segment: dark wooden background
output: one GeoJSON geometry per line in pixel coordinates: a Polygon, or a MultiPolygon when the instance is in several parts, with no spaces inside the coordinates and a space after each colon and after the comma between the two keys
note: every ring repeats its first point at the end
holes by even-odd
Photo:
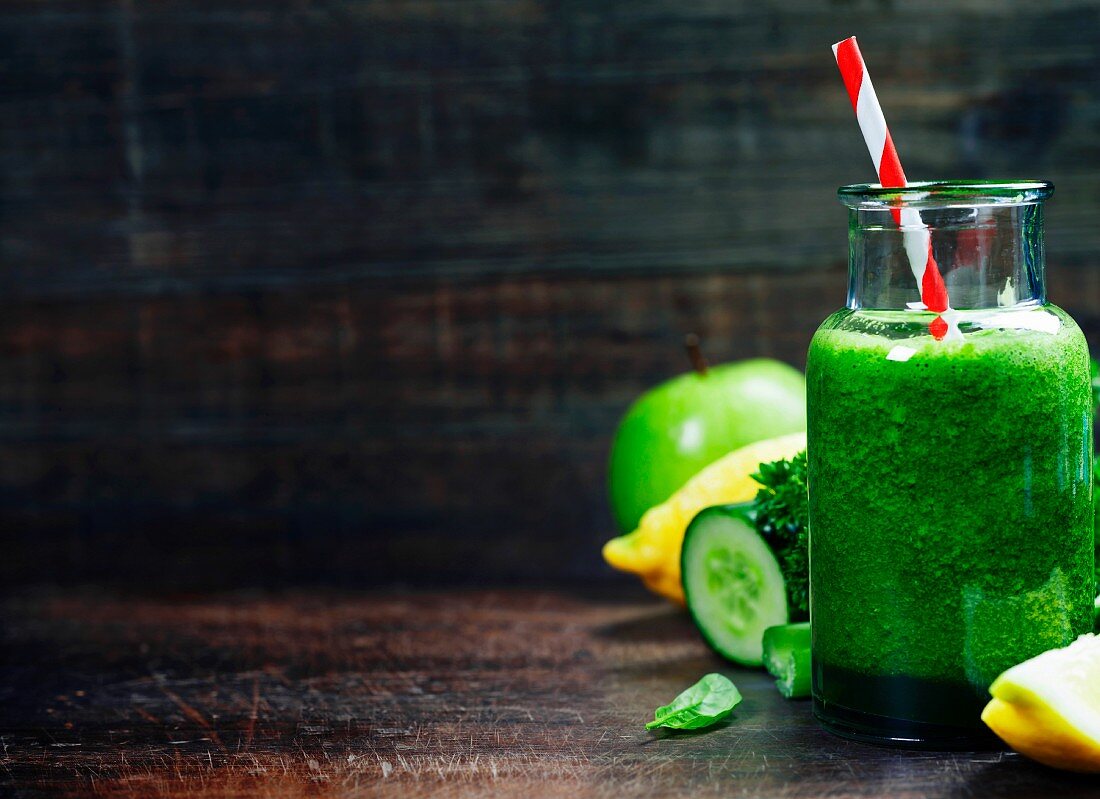
{"type": "Polygon", "coordinates": [[[1049,216],[1050,296],[1075,314],[1095,343],[1100,332],[1100,2],[761,2],[757,0],[368,0],[224,2],[9,0],[0,7],[0,514],[4,583],[52,580],[202,587],[317,582],[577,580],[610,578],[596,551],[612,529],[604,497],[604,459],[615,420],[641,389],[685,368],[678,343],[687,330],[700,333],[713,361],[767,354],[801,366],[811,330],[844,299],[845,219],[833,190],[872,175],[828,45],[858,33],[910,178],[1042,176],[1059,185],[1049,216]]]}

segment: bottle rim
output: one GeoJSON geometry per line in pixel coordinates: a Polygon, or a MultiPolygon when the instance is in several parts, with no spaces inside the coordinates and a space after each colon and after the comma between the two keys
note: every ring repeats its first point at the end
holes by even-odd
{"type": "Polygon", "coordinates": [[[918,208],[972,207],[994,205],[1028,205],[1043,202],[1053,194],[1054,183],[1041,180],[948,180],[944,181],[911,182],[904,188],[884,187],[876,183],[851,184],[838,188],[838,197],[841,203],[852,209],[872,211],[905,207],[918,208]]]}

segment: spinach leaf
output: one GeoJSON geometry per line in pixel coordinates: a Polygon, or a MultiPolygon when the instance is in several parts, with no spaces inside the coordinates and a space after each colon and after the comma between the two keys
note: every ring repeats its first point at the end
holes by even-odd
{"type": "Polygon", "coordinates": [[[700,729],[716,723],[727,717],[736,705],[742,701],[742,696],[733,683],[721,674],[710,673],[675,698],[671,703],[656,710],[654,720],[646,724],[646,729],[651,730],[658,727],[687,730],[700,729]]]}

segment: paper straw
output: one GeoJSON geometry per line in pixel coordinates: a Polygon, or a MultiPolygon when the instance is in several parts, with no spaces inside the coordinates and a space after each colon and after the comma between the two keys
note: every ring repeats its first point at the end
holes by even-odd
{"type": "MultiPolygon", "coordinates": [[[[903,188],[908,184],[865,63],[854,36],[832,45],[838,66],[881,185],[885,187],[903,188]]],[[[949,300],[945,284],[932,252],[930,235],[916,208],[905,207],[900,209],[894,208],[891,212],[896,223],[902,228],[906,252],[920,292],[921,300],[928,310],[941,314],[949,310],[949,300]]],[[[932,333],[938,340],[948,333],[948,323],[938,316],[929,326],[932,333]]]]}

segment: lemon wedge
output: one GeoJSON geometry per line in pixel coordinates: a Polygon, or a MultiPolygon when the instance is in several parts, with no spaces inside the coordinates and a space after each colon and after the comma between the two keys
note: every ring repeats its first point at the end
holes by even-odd
{"type": "Polygon", "coordinates": [[[637,529],[630,533],[608,541],[603,548],[603,555],[607,563],[619,570],[637,574],[650,590],[681,605],[685,602],[681,579],[681,548],[686,528],[697,513],[708,506],[743,502],[753,499],[761,486],[752,477],[762,464],[785,458],[792,458],[806,448],[806,432],[798,432],[753,443],[729,453],[708,465],[690,479],[666,501],[650,509],[643,515],[637,529]]]}
{"type": "Polygon", "coordinates": [[[1005,671],[991,684],[990,691],[993,697],[982,713],[982,720],[1000,737],[1018,752],[1048,766],[1079,772],[1100,772],[1100,637],[1089,632],[1065,648],[1050,650],[1005,671]]]}

